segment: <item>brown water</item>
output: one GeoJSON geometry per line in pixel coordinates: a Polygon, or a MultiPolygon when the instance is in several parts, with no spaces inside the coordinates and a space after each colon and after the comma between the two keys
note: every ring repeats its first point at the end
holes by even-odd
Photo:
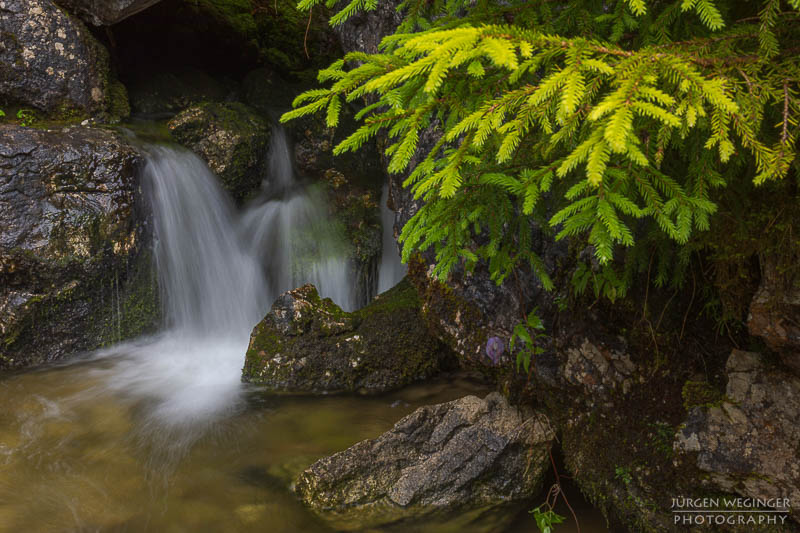
{"type": "MultiPolygon", "coordinates": [[[[162,423],[148,415],[152,406],[147,399],[105,386],[106,370],[119,361],[100,359],[5,376],[0,385],[0,530],[18,532],[83,531],[231,532],[264,531],[277,533],[329,531],[298,503],[288,488],[288,480],[319,457],[341,450],[363,439],[376,437],[420,405],[452,400],[467,394],[485,395],[485,387],[464,377],[454,377],[378,397],[331,396],[314,398],[269,396],[257,390],[247,391],[236,409],[201,423],[162,423]]],[[[595,510],[581,508],[583,533],[606,531],[595,510]]],[[[521,515],[508,532],[536,531],[531,517],[521,515]]],[[[575,531],[565,524],[557,533],[575,531]]],[[[470,529],[459,525],[458,532],[469,533],[470,529]]]]}

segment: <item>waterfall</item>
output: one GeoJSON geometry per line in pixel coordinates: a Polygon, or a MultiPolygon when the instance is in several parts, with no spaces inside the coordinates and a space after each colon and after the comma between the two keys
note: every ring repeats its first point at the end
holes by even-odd
{"type": "Polygon", "coordinates": [[[329,297],[347,312],[357,307],[355,282],[350,262],[351,246],[344,237],[344,228],[330,217],[324,192],[318,186],[304,186],[296,181],[292,166],[292,158],[285,129],[276,124],[273,128],[269,160],[269,173],[262,187],[263,196],[247,209],[242,216],[242,234],[264,267],[272,293],[276,296],[285,291],[307,283],[314,283],[322,297],[329,297]]]}
{"type": "Polygon", "coordinates": [[[236,408],[242,394],[241,370],[252,329],[280,293],[306,283],[314,283],[323,297],[330,297],[346,311],[356,308],[354,274],[349,262],[351,251],[341,227],[331,219],[323,189],[298,183],[293,173],[289,145],[283,128],[275,127],[271,146],[269,172],[260,197],[238,214],[232,202],[206,164],[190,151],[178,147],[145,146],[147,162],[142,174],[143,190],[153,212],[155,255],[166,329],[158,336],[119,345],[98,354],[114,363],[96,372],[106,375],[108,386],[127,396],[145,399],[151,405],[148,416],[172,426],[205,421],[236,408]]]}
{"type": "Polygon", "coordinates": [[[236,218],[232,203],[218,184],[216,178],[202,161],[191,152],[162,147],[149,148],[150,156],[144,171],[143,181],[153,213],[155,228],[155,255],[166,318],[171,329],[189,333],[231,333],[243,329],[249,332],[262,315],[269,295],[264,277],[256,260],[239,239],[236,218]]]}
{"type": "Polygon", "coordinates": [[[401,258],[397,248],[393,230],[395,214],[387,205],[389,192],[389,187],[387,183],[383,187],[380,204],[381,212],[382,234],[382,252],[378,274],[378,294],[382,293],[396,285],[406,274],[407,270],[407,266],[401,262],[401,258]]]}

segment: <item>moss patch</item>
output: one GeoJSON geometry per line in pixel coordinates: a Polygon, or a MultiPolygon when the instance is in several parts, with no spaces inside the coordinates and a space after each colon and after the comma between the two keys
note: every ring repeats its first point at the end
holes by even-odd
{"type": "Polygon", "coordinates": [[[243,370],[243,380],[264,385],[276,392],[328,393],[341,392],[377,393],[400,387],[432,375],[440,369],[444,360],[440,345],[428,335],[418,313],[418,299],[415,288],[406,281],[380,296],[370,305],[354,313],[345,313],[329,299],[321,299],[313,287],[308,285],[285,294],[273,306],[272,310],[253,331],[243,370]]]}

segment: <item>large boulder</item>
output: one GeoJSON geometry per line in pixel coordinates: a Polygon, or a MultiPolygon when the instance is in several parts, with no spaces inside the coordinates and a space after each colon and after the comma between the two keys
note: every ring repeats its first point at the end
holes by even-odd
{"type": "Polygon", "coordinates": [[[265,318],[254,328],[247,352],[243,373],[243,381],[261,384],[274,391],[300,393],[325,393],[342,392],[377,393],[397,388],[431,376],[440,370],[445,354],[438,343],[427,332],[418,312],[419,302],[414,288],[406,282],[379,296],[367,307],[352,313],[345,313],[329,299],[321,299],[313,285],[308,285],[289,291],[278,298],[265,318]]]}
{"type": "MultiPolygon", "coordinates": [[[[296,483],[296,492],[304,503],[338,530],[359,530],[400,524],[408,529],[434,523],[438,516],[461,514],[471,520],[499,507],[510,520],[514,515],[506,506],[535,496],[549,464],[549,449],[555,437],[543,415],[512,407],[500,393],[491,393],[485,399],[469,396],[443,404],[422,407],[398,422],[394,428],[375,439],[363,441],[341,452],[319,460],[302,473],[296,483]]],[[[492,531],[498,530],[498,524],[494,522],[492,531]]]]}
{"type": "Polygon", "coordinates": [[[236,200],[241,200],[254,191],[258,190],[264,174],[264,168],[270,136],[269,124],[259,115],[242,103],[204,103],[185,110],[169,121],[168,125],[172,135],[179,143],[195,152],[206,161],[210,168],[220,179],[224,188],[230,192],[236,200]]]}
{"type": "Polygon", "coordinates": [[[48,113],[64,116],[78,114],[95,114],[116,106],[114,98],[128,98],[119,84],[110,78],[108,52],[92,36],[83,23],[65,13],[48,0],[5,0],[0,9],[0,97],[6,105],[29,106],[48,113]]]}
{"type": "Polygon", "coordinates": [[[728,384],[725,397],[716,402],[694,407],[676,438],[675,448],[681,455],[681,460],[690,462],[706,473],[706,487],[752,498],[789,500],[789,508],[800,509],[800,462],[798,458],[800,443],[800,378],[770,364],[760,354],[734,350],[727,363],[728,384]]]}
{"type": "Polygon", "coordinates": [[[107,130],[77,127],[60,131],[43,131],[13,126],[0,126],[0,261],[0,368],[19,367],[56,359],[74,352],[92,348],[138,334],[153,326],[157,315],[157,291],[151,269],[148,220],[137,201],[137,171],[141,161],[140,155],[118,134],[107,130]]]}
{"type": "Polygon", "coordinates": [[[69,9],[91,23],[97,26],[114,24],[151,6],[161,0],[57,0],[57,3],[69,9]]]}

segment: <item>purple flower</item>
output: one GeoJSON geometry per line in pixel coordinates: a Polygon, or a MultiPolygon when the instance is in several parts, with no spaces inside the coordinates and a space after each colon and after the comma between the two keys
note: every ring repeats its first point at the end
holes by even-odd
{"type": "Polygon", "coordinates": [[[501,355],[505,352],[505,345],[504,341],[500,338],[495,336],[488,339],[486,346],[486,353],[489,358],[495,365],[499,363],[501,355]]]}

